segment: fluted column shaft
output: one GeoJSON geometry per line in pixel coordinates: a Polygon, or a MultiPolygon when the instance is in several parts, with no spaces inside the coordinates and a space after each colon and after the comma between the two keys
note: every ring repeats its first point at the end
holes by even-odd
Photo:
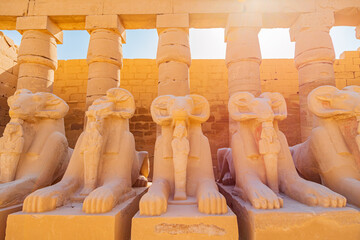
{"type": "MultiPolygon", "coordinates": [[[[259,31],[262,25],[262,18],[260,14],[244,13],[242,14],[229,14],[225,35],[225,41],[227,42],[225,62],[228,70],[228,85],[229,97],[233,94],[239,91],[246,91],[251,93],[257,97],[261,92],[260,69],[260,65],[262,60],[258,36],[259,31]]],[[[229,118],[229,141],[231,141],[232,136],[237,127],[236,122],[229,118]]]]}
{"type": "Polygon", "coordinates": [[[332,40],[329,34],[330,29],[334,23],[334,16],[332,12],[323,12],[321,13],[311,13],[301,15],[297,21],[290,30],[291,39],[296,42],[295,47],[295,65],[298,70],[299,84],[300,119],[301,129],[301,140],[305,141],[310,134],[312,129],[316,124],[313,115],[309,112],[307,102],[307,97],[310,92],[318,86],[327,85],[335,85],[335,78],[333,64],[335,56],[332,40]]]}
{"type": "Polygon", "coordinates": [[[17,89],[21,89],[23,88],[31,90],[33,92],[53,92],[54,72],[57,68],[57,43],[62,43],[62,32],[48,17],[43,16],[41,17],[22,17],[17,19],[17,29],[23,34],[19,50],[18,58],[19,70],[17,89]]]}
{"type": "Polygon", "coordinates": [[[183,96],[190,93],[189,74],[189,68],[191,64],[191,59],[188,29],[188,14],[170,14],[168,15],[159,15],[157,18],[157,27],[159,35],[159,38],[156,61],[159,69],[158,90],[158,95],[165,95],[169,94],[177,96],[183,96]]]}
{"type": "Polygon", "coordinates": [[[86,100],[86,107],[90,106],[95,99],[105,95],[108,89],[120,86],[120,73],[123,63],[122,41],[124,41],[124,33],[125,31],[118,16],[116,15],[104,15],[100,16],[88,16],[86,19],[86,28],[90,33],[90,38],[87,56],[87,62],[89,67],[86,100]]]}
{"type": "Polygon", "coordinates": [[[234,28],[227,33],[227,44],[225,61],[228,69],[228,87],[230,96],[234,93],[240,91],[248,91],[255,95],[259,95],[261,91],[260,73],[261,55],[258,37],[259,28],[234,28]]]}

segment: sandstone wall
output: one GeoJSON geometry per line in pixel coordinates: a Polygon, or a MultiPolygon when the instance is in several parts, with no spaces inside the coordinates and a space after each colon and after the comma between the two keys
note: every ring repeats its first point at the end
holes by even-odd
{"type": "MultiPolygon", "coordinates": [[[[217,167],[216,156],[216,149],[229,146],[228,116],[227,105],[228,96],[227,83],[227,71],[224,60],[193,60],[190,70],[190,84],[191,92],[205,96],[209,101],[211,108],[211,115],[209,119],[203,126],[204,133],[209,138],[214,160],[214,167],[217,167]]],[[[121,86],[131,92],[135,96],[137,110],[130,122],[130,129],[135,136],[137,149],[148,151],[152,160],[154,148],[156,136],[156,126],[152,121],[149,109],[152,101],[157,95],[157,84],[158,70],[154,59],[125,59],[123,68],[121,72],[121,86]]],[[[74,147],[75,143],[83,128],[88,69],[86,60],[59,60],[59,66],[55,74],[54,93],[65,100],[70,105],[70,113],[65,117],[66,133],[71,147],[74,147]]],[[[280,127],[287,137],[290,145],[300,143],[300,136],[298,82],[298,76],[292,59],[264,59],[261,65],[261,77],[262,91],[276,91],[282,93],[287,101],[288,109],[288,118],[281,123],[280,127]]],[[[1,41],[0,68],[1,93],[0,104],[0,129],[2,134],[3,127],[9,119],[7,113],[6,98],[15,91],[16,79],[16,46],[9,44],[2,35],[1,41]]],[[[335,61],[334,67],[337,87],[342,88],[347,85],[360,85],[360,51],[353,51],[342,54],[341,59],[335,61]]]]}
{"type": "Polygon", "coordinates": [[[16,89],[17,77],[18,73],[17,62],[18,46],[16,46],[12,40],[6,36],[0,31],[0,136],[1,136],[6,125],[9,120],[8,111],[7,98],[12,95],[16,89]]]}
{"type": "MultiPolygon", "coordinates": [[[[203,126],[204,133],[209,139],[211,146],[215,167],[217,166],[216,157],[216,152],[218,148],[229,146],[228,116],[227,105],[228,96],[227,83],[227,71],[224,60],[193,60],[190,70],[190,86],[191,92],[205,96],[209,101],[211,108],[211,115],[209,119],[203,126]]],[[[124,66],[121,72],[121,86],[131,92],[135,96],[137,110],[130,122],[130,128],[136,139],[137,149],[148,151],[152,159],[153,151],[156,136],[156,126],[152,121],[149,109],[152,101],[157,95],[157,82],[158,70],[154,59],[124,59],[124,66]]],[[[262,91],[277,91],[284,95],[288,106],[288,118],[280,123],[280,127],[287,137],[290,146],[300,142],[299,102],[298,89],[298,77],[293,59],[265,59],[260,66],[262,91]]],[[[55,74],[54,93],[68,102],[71,109],[65,121],[68,140],[73,147],[82,130],[84,116],[87,76],[87,67],[86,60],[60,60],[58,69],[55,74]]],[[[344,52],[342,59],[336,60],[334,65],[337,87],[342,88],[347,85],[360,85],[360,51],[344,52]]]]}

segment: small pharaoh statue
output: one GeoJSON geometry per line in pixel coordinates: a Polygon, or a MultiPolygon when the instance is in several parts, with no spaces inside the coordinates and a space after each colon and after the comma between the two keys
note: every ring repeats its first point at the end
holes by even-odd
{"type": "Polygon", "coordinates": [[[18,164],[23,148],[24,144],[23,131],[21,124],[22,124],[22,120],[18,119],[12,119],[6,126],[3,137],[0,140],[0,182],[3,183],[9,182],[14,180],[18,164]]]}
{"type": "Polygon", "coordinates": [[[175,187],[174,200],[186,200],[187,196],[186,195],[186,177],[187,163],[188,157],[190,150],[189,140],[187,138],[187,131],[186,126],[184,121],[176,121],[175,128],[173,134],[173,139],[171,144],[173,151],[173,157],[174,169],[175,187]]]}
{"type": "Polygon", "coordinates": [[[263,156],[266,172],[267,184],[275,193],[279,193],[278,178],[278,173],[277,169],[278,163],[278,155],[281,149],[280,143],[278,139],[277,135],[272,122],[266,121],[262,123],[262,129],[259,142],[258,141],[259,147],[259,153],[263,156]]]}
{"type": "Polygon", "coordinates": [[[98,119],[92,120],[94,119],[89,119],[84,135],[84,139],[81,146],[81,154],[83,155],[84,167],[84,187],[79,195],[86,196],[96,188],[97,186],[98,173],[102,147],[103,143],[103,138],[101,133],[102,131],[102,120],[98,119]]]}

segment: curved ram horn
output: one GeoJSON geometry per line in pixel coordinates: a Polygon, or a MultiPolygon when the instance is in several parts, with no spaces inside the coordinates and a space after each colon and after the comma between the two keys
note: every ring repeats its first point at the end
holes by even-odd
{"type": "MultiPolygon", "coordinates": [[[[35,117],[43,117],[47,118],[58,119],[62,118],[66,115],[69,110],[69,107],[65,101],[55,95],[51,93],[42,92],[34,93],[34,97],[37,97],[42,98],[43,102],[38,110],[35,115],[35,117]]],[[[28,92],[24,93],[27,94],[28,92]]]]}
{"type": "Polygon", "coordinates": [[[284,120],[287,116],[287,107],[286,102],[284,98],[280,93],[274,92],[265,92],[260,95],[260,97],[269,99],[271,102],[271,106],[274,113],[274,116],[276,120],[284,120]]]}
{"type": "Polygon", "coordinates": [[[255,114],[251,112],[250,104],[253,100],[255,98],[251,93],[247,92],[237,92],[230,97],[228,104],[228,108],[230,116],[233,120],[238,121],[245,121],[251,119],[256,118],[255,114]]]}
{"type": "Polygon", "coordinates": [[[114,111],[117,114],[115,115],[119,115],[123,118],[127,118],[126,119],[130,118],[134,115],[136,107],[135,108],[135,103],[133,95],[127,90],[122,88],[112,88],[108,90],[107,89],[106,97],[107,97],[109,101],[113,102],[115,108],[114,111]]]}
{"type": "Polygon", "coordinates": [[[347,113],[348,111],[341,109],[333,109],[331,106],[331,102],[334,94],[339,91],[336,87],[328,85],[324,85],[326,86],[321,86],[316,88],[310,92],[307,99],[308,105],[309,110],[314,114],[319,117],[324,118],[347,113]]]}
{"type": "Polygon", "coordinates": [[[166,125],[171,123],[172,118],[170,115],[168,107],[171,101],[175,100],[173,99],[175,98],[171,95],[162,95],[154,99],[151,105],[151,114],[153,119],[157,124],[162,125],[166,125]]]}
{"type": "Polygon", "coordinates": [[[9,105],[10,109],[13,104],[15,98],[17,97],[14,97],[20,94],[33,94],[30,90],[26,89],[19,89],[17,90],[16,90],[14,94],[7,99],[8,107],[9,105]]]}
{"type": "Polygon", "coordinates": [[[196,122],[202,123],[207,121],[210,115],[210,107],[208,102],[206,98],[202,96],[194,94],[190,94],[192,95],[188,95],[193,101],[194,106],[193,108],[190,116],[191,120],[198,121],[196,122]]]}

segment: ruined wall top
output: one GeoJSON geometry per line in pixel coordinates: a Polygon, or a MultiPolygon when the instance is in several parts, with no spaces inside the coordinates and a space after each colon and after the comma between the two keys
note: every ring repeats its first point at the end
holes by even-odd
{"type": "Polygon", "coordinates": [[[163,14],[189,14],[189,27],[194,28],[226,28],[228,13],[257,13],[262,15],[262,28],[290,28],[302,13],[310,13],[326,11],[330,11],[334,13],[335,21],[335,26],[358,26],[360,23],[360,0],[249,0],[140,0],[135,1],[131,0],[66,0],[62,1],[54,0],[0,0],[0,29],[8,30],[12,30],[16,29],[16,18],[23,16],[47,16],[63,30],[85,30],[85,17],[92,15],[119,15],[126,29],[149,29],[156,28],[156,15],[163,14]]]}

